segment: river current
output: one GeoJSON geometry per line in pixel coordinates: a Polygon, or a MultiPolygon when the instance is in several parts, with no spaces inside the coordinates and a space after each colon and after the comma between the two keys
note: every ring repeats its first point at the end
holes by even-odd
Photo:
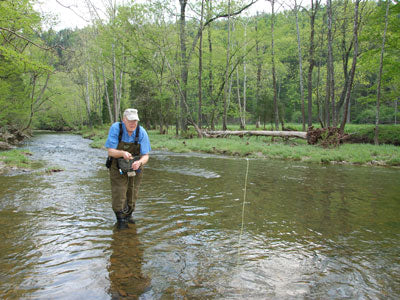
{"type": "Polygon", "coordinates": [[[310,164],[196,154],[181,154],[153,151],[145,170],[135,213],[136,224],[124,230],[117,230],[112,210],[109,177],[105,166],[106,150],[89,148],[90,141],[72,134],[37,134],[24,146],[33,153],[32,159],[43,161],[45,168],[29,172],[14,172],[0,177],[0,298],[5,299],[400,299],[400,169],[393,168],[310,164]],[[61,172],[45,172],[49,168],[61,168],[61,172]]]}

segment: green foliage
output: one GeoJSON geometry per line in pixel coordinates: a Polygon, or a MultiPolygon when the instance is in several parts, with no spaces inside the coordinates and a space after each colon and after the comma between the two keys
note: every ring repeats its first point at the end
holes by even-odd
{"type": "Polygon", "coordinates": [[[79,99],[79,92],[75,84],[71,80],[68,73],[58,72],[51,77],[49,84],[51,86],[51,90],[46,95],[50,100],[42,105],[42,109],[37,115],[34,120],[34,127],[39,129],[62,130],[74,128],[75,129],[82,125],[82,112],[84,109],[84,104],[79,99]]]}
{"type": "MultiPolygon", "coordinates": [[[[353,121],[353,123],[358,124],[370,124],[375,122],[376,116],[376,109],[372,108],[368,108],[359,113],[353,121]]],[[[392,124],[394,123],[395,113],[394,108],[386,106],[382,106],[380,110],[380,124],[392,124]]],[[[397,118],[399,121],[400,117],[400,112],[398,112],[397,114],[397,118]]]]}
{"type": "MultiPolygon", "coordinates": [[[[40,15],[32,9],[31,0],[0,1],[0,26],[14,31],[0,31],[0,126],[16,122],[20,127],[29,126],[32,117],[33,127],[60,130],[85,126],[107,124],[111,122],[105,96],[107,91],[113,115],[115,102],[120,110],[129,107],[138,108],[142,124],[148,127],[175,125],[178,118],[188,118],[184,113],[187,107],[189,116],[197,123],[199,102],[199,41],[195,39],[199,29],[199,18],[186,18],[188,72],[187,103],[180,103],[183,86],[181,82],[182,66],[178,22],[171,14],[173,2],[166,1],[137,3],[129,1],[117,7],[114,15],[110,9],[104,19],[82,29],[65,29],[58,32],[52,30],[42,31],[40,15]],[[51,77],[41,99],[39,95],[49,73],[51,77]],[[41,48],[54,47],[52,51],[41,48]]],[[[236,125],[239,120],[238,91],[242,102],[246,78],[246,124],[259,122],[266,128],[274,120],[271,60],[271,14],[254,15],[241,14],[231,17],[230,81],[231,91],[228,113],[229,121],[236,125]]],[[[361,16],[360,57],[351,98],[351,119],[357,123],[375,123],[376,83],[382,37],[385,2],[365,1],[361,16]]],[[[299,78],[299,65],[295,16],[293,10],[285,9],[276,13],[274,34],[276,75],[280,118],[284,121],[301,122],[299,78]]],[[[202,60],[202,109],[203,126],[209,127],[221,121],[223,112],[223,92],[226,64],[227,18],[217,18],[203,30],[202,60]]],[[[384,60],[381,113],[381,123],[394,123],[393,101],[398,97],[400,77],[399,4],[391,4],[384,60]]],[[[351,65],[353,13],[354,5],[351,1],[333,1],[335,30],[333,44],[335,91],[337,107],[344,87],[344,80],[351,65]],[[343,60],[347,54],[349,59],[346,65],[343,60]]],[[[323,107],[326,94],[327,48],[326,7],[322,5],[316,16],[315,48],[315,66],[312,78],[313,121],[317,121],[323,107]]],[[[304,86],[306,89],[310,38],[310,7],[304,7],[298,13],[303,64],[304,86]]],[[[205,20],[227,12],[226,1],[216,1],[212,11],[205,10],[205,20]]],[[[243,1],[231,1],[232,9],[236,10],[243,5],[243,1]]],[[[200,1],[193,1],[191,8],[200,11],[200,1]]],[[[182,136],[196,135],[191,130],[182,136]]],[[[341,105],[339,114],[344,113],[341,105]]]]}
{"type": "Polygon", "coordinates": [[[53,69],[49,66],[49,62],[52,58],[50,51],[44,50],[47,46],[39,37],[37,33],[41,30],[40,26],[41,20],[39,14],[33,10],[31,1],[25,0],[20,1],[12,0],[0,2],[0,25],[1,29],[0,42],[0,105],[2,108],[0,114],[0,125],[10,124],[22,128],[31,122],[31,117],[41,101],[38,97],[41,88],[39,85],[44,84],[41,79],[47,75],[53,69]]]}
{"type": "MultiPolygon", "coordinates": [[[[400,126],[392,125],[380,125],[378,132],[378,139],[380,144],[391,144],[395,145],[400,146],[400,126]]],[[[362,126],[357,131],[353,132],[351,137],[351,141],[357,142],[370,143],[374,143],[374,137],[375,131],[374,126],[362,126]]]]}
{"type": "Polygon", "coordinates": [[[29,158],[32,154],[28,151],[25,149],[13,149],[15,150],[4,151],[0,151],[0,161],[11,167],[28,168],[32,167],[32,163],[29,158]]]}

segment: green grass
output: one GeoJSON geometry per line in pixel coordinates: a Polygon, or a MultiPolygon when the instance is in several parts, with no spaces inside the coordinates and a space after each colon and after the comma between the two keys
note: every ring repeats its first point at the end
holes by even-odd
{"type": "MultiPolygon", "coordinates": [[[[0,175],[3,170],[16,169],[30,170],[35,169],[33,170],[43,167],[43,163],[41,162],[31,160],[30,157],[32,153],[25,149],[12,149],[14,150],[0,151],[0,175]]],[[[52,166],[47,168],[43,171],[41,171],[41,174],[46,175],[51,174],[55,172],[60,172],[65,170],[56,166],[52,166]]]]}
{"type": "MultiPolygon", "coordinates": [[[[306,141],[302,139],[293,138],[287,139],[279,138],[246,136],[242,138],[236,136],[232,136],[225,138],[207,138],[199,139],[192,129],[185,136],[194,136],[194,138],[175,137],[175,130],[170,129],[168,134],[162,135],[156,130],[148,130],[152,148],[154,150],[162,150],[182,153],[189,152],[198,152],[228,155],[233,156],[300,161],[323,164],[332,163],[346,163],[362,165],[381,165],[400,166],[400,147],[392,145],[381,145],[377,146],[370,144],[345,144],[335,148],[324,148],[320,146],[308,145],[306,141]]],[[[107,137],[108,130],[108,126],[98,129],[86,129],[80,133],[85,137],[93,139],[92,147],[103,148],[107,137]]],[[[348,125],[347,132],[354,132],[362,130],[369,130],[375,126],[372,125],[348,125]]],[[[301,130],[301,124],[288,124],[292,129],[301,130]]],[[[239,126],[229,126],[229,130],[237,130],[239,126]]],[[[247,130],[256,130],[255,126],[248,126],[247,130]]],[[[266,130],[271,130],[267,126],[266,130]]]]}
{"type": "Polygon", "coordinates": [[[10,167],[27,168],[31,168],[32,166],[32,162],[29,158],[32,154],[28,151],[25,149],[14,149],[12,150],[4,151],[0,152],[0,161],[4,163],[6,166],[10,167]]]}
{"type": "Polygon", "coordinates": [[[104,125],[101,127],[91,128],[87,127],[77,132],[80,134],[85,138],[91,139],[92,140],[91,147],[96,148],[102,148],[104,145],[107,138],[109,127],[109,125],[104,125]]]}

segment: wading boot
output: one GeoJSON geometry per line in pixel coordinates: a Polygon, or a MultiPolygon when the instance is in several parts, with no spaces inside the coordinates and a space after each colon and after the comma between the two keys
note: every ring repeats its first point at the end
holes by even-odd
{"type": "Polygon", "coordinates": [[[127,218],[122,216],[124,215],[120,212],[116,212],[117,224],[116,224],[118,229],[123,229],[128,228],[128,220],[126,219],[127,218]]]}
{"type": "Polygon", "coordinates": [[[135,221],[132,215],[132,212],[126,216],[126,221],[131,224],[135,224],[135,221]]]}

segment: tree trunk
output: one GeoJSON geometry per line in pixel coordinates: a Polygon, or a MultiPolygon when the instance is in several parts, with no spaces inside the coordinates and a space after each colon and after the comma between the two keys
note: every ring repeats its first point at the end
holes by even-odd
{"type": "MultiPolygon", "coordinates": [[[[209,73],[209,78],[208,91],[210,102],[213,103],[213,107],[211,112],[211,116],[210,125],[212,130],[216,129],[215,128],[215,112],[217,104],[214,98],[213,93],[213,76],[212,55],[213,55],[212,44],[211,27],[209,24],[207,32],[208,33],[209,53],[209,61],[208,59],[209,70],[208,75],[209,73]]],[[[212,0],[208,0],[207,3],[207,19],[210,19],[212,14],[212,0]]]]}
{"type": "Polygon", "coordinates": [[[118,111],[118,115],[120,115],[121,101],[123,97],[124,89],[123,80],[124,82],[124,76],[125,72],[123,70],[123,66],[125,66],[126,62],[126,57],[124,54],[124,46],[122,49],[122,64],[119,71],[120,71],[119,78],[119,85],[117,93],[117,99],[118,111]]]}
{"type": "MultiPolygon", "coordinates": [[[[165,119],[163,115],[163,110],[162,101],[160,101],[159,104],[159,117],[160,131],[159,129],[160,134],[164,134],[167,132],[164,130],[165,120],[165,119]]],[[[163,90],[164,72],[165,62],[165,58],[163,58],[160,71],[159,89],[159,95],[163,95],[163,90]]],[[[166,124],[167,126],[169,125],[167,124],[166,124]]]]}
{"type": "Polygon", "coordinates": [[[348,47],[346,46],[347,26],[347,18],[346,16],[347,12],[348,0],[344,0],[344,8],[343,15],[344,17],[343,22],[341,27],[342,37],[341,47],[342,51],[342,64],[344,80],[343,88],[340,97],[339,101],[337,104],[335,109],[336,123],[338,123],[340,110],[343,106],[345,100],[347,88],[348,83],[349,79],[348,64],[351,50],[353,46],[353,40],[348,47]]]}
{"type": "Polygon", "coordinates": [[[119,112],[117,94],[117,87],[116,68],[116,64],[115,49],[115,45],[113,42],[112,47],[112,65],[113,83],[113,95],[114,113],[114,119],[115,121],[119,120],[119,112]]]}
{"type": "Polygon", "coordinates": [[[227,22],[228,26],[227,37],[228,38],[226,56],[225,80],[224,91],[223,114],[223,124],[222,128],[223,130],[227,130],[227,101],[229,73],[229,67],[230,47],[230,18],[231,6],[231,2],[232,1],[228,0],[228,17],[227,22]]]}
{"type": "Polygon", "coordinates": [[[354,49],[353,56],[352,69],[351,67],[346,93],[344,113],[342,121],[340,128],[340,132],[343,134],[347,119],[348,110],[351,93],[356,68],[358,53],[358,37],[359,19],[358,15],[359,11],[359,5],[361,0],[355,0],[354,15],[353,35],[354,45],[354,49]]]}
{"type": "MultiPolygon", "coordinates": [[[[202,57],[203,37],[203,32],[201,32],[199,43],[199,64],[198,85],[198,126],[200,130],[202,127],[202,71],[203,57],[202,57]]],[[[201,5],[201,10],[200,27],[203,27],[204,4],[204,0],[202,0],[201,5]]]]}
{"type": "Polygon", "coordinates": [[[108,87],[106,78],[104,70],[104,65],[102,65],[102,70],[104,86],[105,88],[106,102],[109,114],[111,124],[112,123],[116,122],[115,121],[113,117],[112,110],[110,103],[110,101],[108,91],[108,87]]]}
{"type": "Polygon", "coordinates": [[[275,63],[275,59],[274,38],[274,31],[275,13],[274,8],[275,0],[270,0],[272,8],[271,23],[271,55],[272,71],[273,85],[273,89],[274,97],[273,95],[274,114],[275,126],[275,130],[279,130],[279,112],[278,108],[277,91],[276,74],[275,63]]]}
{"type": "MultiPolygon", "coordinates": [[[[227,96],[228,94],[227,101],[227,112],[229,111],[230,107],[232,94],[233,76],[234,67],[232,63],[230,63],[230,71],[228,77],[229,82],[229,86],[227,96]]],[[[233,48],[233,44],[234,44],[230,38],[230,53],[232,53],[233,48]]],[[[235,29],[235,24],[233,23],[231,27],[231,37],[235,29]]],[[[229,60],[230,62],[230,59],[229,60]]]]}
{"type": "Polygon", "coordinates": [[[311,127],[312,125],[312,77],[313,69],[315,65],[314,55],[315,49],[314,41],[315,31],[315,20],[318,9],[319,4],[319,0],[315,0],[314,4],[314,0],[311,0],[311,4],[310,25],[310,31],[311,29],[310,36],[309,58],[308,79],[308,126],[311,127]]]}
{"type": "Polygon", "coordinates": [[[35,107],[38,108],[46,101],[42,100],[44,93],[47,88],[49,79],[50,77],[50,73],[48,73],[46,77],[46,80],[38,96],[35,99],[35,93],[37,78],[37,74],[33,74],[32,90],[30,108],[30,113],[29,120],[27,124],[21,131],[22,132],[30,128],[35,112],[35,107]]]}
{"type": "Polygon", "coordinates": [[[180,17],[180,38],[181,60],[181,92],[180,96],[181,126],[182,131],[187,132],[187,111],[185,105],[187,97],[187,92],[188,70],[188,62],[186,48],[186,21],[185,19],[187,0],[179,0],[181,10],[180,17]]]}
{"type": "Polygon", "coordinates": [[[326,85],[325,89],[326,91],[324,107],[324,128],[326,127],[330,127],[331,116],[330,115],[330,101],[331,97],[330,93],[331,91],[329,82],[330,82],[331,71],[327,70],[326,75],[326,85]]]}
{"type": "Polygon", "coordinates": [[[244,128],[243,120],[242,115],[242,108],[240,92],[240,87],[239,72],[239,68],[236,68],[236,76],[237,80],[236,84],[237,90],[238,108],[239,108],[240,124],[240,129],[243,130],[244,128]]]}
{"type": "Polygon", "coordinates": [[[320,74],[321,64],[319,61],[317,71],[317,81],[316,96],[317,112],[318,120],[322,128],[324,128],[324,122],[323,122],[321,117],[323,114],[322,109],[320,103],[321,105],[319,90],[320,92],[320,74]]]}
{"type": "Polygon", "coordinates": [[[260,124],[260,116],[261,118],[260,111],[260,100],[261,82],[262,62],[259,45],[258,26],[258,14],[255,26],[256,36],[256,47],[257,67],[257,71],[256,92],[256,113],[257,119],[256,124],[256,128],[259,128],[260,124]]]}
{"type": "Polygon", "coordinates": [[[382,75],[383,67],[384,51],[385,47],[386,35],[388,24],[388,17],[390,1],[386,0],[385,24],[382,42],[380,60],[379,70],[377,82],[377,94],[376,111],[375,130],[374,141],[375,145],[379,144],[378,136],[379,126],[379,115],[380,109],[381,87],[382,75]]]}
{"type": "Polygon", "coordinates": [[[294,7],[295,13],[296,22],[297,40],[298,49],[299,63],[299,79],[300,87],[301,103],[302,123],[302,130],[305,131],[305,115],[304,94],[303,73],[302,59],[301,42],[299,26],[298,17],[298,11],[299,7],[297,4],[297,0],[295,0],[295,9],[294,7]]]}
{"type": "MultiPolygon", "coordinates": [[[[243,107],[241,119],[241,126],[242,126],[244,130],[246,126],[246,117],[247,97],[247,71],[246,56],[245,56],[244,55],[243,64],[244,73],[243,76],[244,76],[243,81],[243,107]]],[[[245,54],[246,55],[247,49],[247,22],[244,26],[244,36],[245,42],[244,46],[245,54]]]]}
{"type": "Polygon", "coordinates": [[[85,104],[86,110],[89,123],[89,126],[92,127],[91,112],[90,100],[89,85],[89,71],[87,66],[86,71],[85,88],[85,96],[84,94],[85,104]]]}
{"type": "Polygon", "coordinates": [[[328,67],[327,73],[329,73],[329,82],[327,82],[327,84],[329,88],[329,95],[331,104],[332,116],[332,122],[334,127],[338,126],[337,125],[335,113],[335,106],[336,108],[335,99],[335,91],[334,68],[333,60],[332,35],[332,0],[328,0],[327,4],[328,6],[328,60],[327,69],[328,67]]]}

